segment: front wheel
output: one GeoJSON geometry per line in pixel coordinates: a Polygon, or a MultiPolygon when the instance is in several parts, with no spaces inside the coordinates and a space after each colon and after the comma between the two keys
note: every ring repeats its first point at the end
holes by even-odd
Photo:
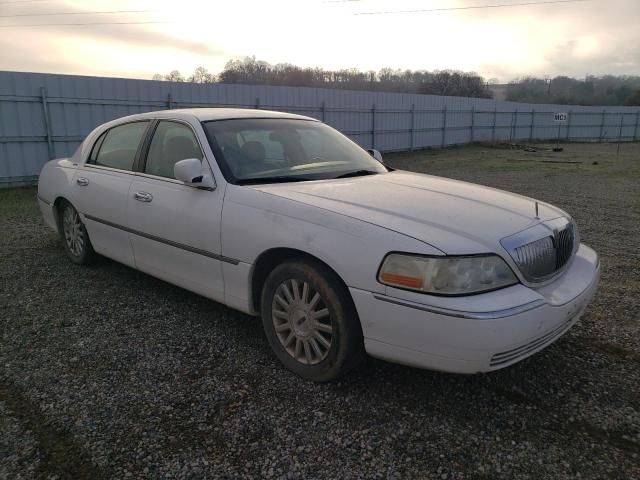
{"type": "Polygon", "coordinates": [[[266,279],[262,294],[261,308],[264,329],[271,347],[277,357],[287,368],[305,379],[319,382],[332,380],[346,373],[357,365],[364,356],[363,338],[359,321],[354,305],[345,286],[336,274],[319,263],[299,260],[284,263],[275,268],[266,279]]]}
{"type": "Polygon", "coordinates": [[[76,209],[68,202],[64,201],[60,207],[59,214],[61,235],[64,247],[67,255],[73,263],[80,264],[86,264],[91,262],[94,258],[95,254],[85,227],[76,209]]]}

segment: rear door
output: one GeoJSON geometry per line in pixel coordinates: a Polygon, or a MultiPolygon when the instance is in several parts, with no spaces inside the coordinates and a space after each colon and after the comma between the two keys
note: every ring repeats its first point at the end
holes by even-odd
{"type": "Polygon", "coordinates": [[[99,253],[130,266],[134,265],[132,248],[129,240],[127,210],[126,206],[130,187],[134,177],[134,165],[142,150],[143,142],[151,121],[134,121],[110,128],[97,139],[86,162],[77,169],[74,183],[73,200],[77,209],[82,215],[94,249],[99,253]]]}
{"type": "MultiPolygon", "coordinates": [[[[224,291],[221,260],[220,223],[224,193],[223,189],[205,190],[186,185],[174,178],[174,165],[178,161],[190,158],[204,159],[203,149],[192,126],[185,122],[174,120],[159,120],[156,125],[140,167],[140,172],[135,175],[128,197],[128,209],[131,228],[131,239],[137,268],[165,280],[218,301],[224,301],[224,291]]],[[[204,161],[204,168],[209,168],[208,162],[204,161]]]]}

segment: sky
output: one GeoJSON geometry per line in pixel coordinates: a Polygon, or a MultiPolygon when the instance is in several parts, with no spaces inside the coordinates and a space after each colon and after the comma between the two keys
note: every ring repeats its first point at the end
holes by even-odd
{"type": "Polygon", "coordinates": [[[0,0],[0,70],[25,71],[136,78],[147,78],[176,69],[186,76],[200,65],[212,72],[220,72],[228,60],[250,56],[272,63],[289,63],[306,67],[378,69],[383,68],[438,70],[453,69],[473,72],[502,83],[524,76],[551,76],[564,75],[581,78],[588,74],[640,75],[640,0],[591,0],[568,3],[441,11],[418,11],[435,9],[521,3],[528,0],[197,0],[0,0]]]}

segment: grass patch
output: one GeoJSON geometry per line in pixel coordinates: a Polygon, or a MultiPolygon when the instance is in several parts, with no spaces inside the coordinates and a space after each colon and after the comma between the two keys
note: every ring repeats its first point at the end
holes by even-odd
{"type": "Polygon", "coordinates": [[[37,207],[37,187],[20,187],[18,188],[0,189],[0,213],[4,214],[7,213],[15,214],[26,213],[32,213],[37,207]]]}

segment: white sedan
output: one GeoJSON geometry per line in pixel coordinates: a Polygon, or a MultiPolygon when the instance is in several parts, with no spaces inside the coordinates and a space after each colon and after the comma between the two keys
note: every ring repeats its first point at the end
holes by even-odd
{"type": "Polygon", "coordinates": [[[599,279],[598,254],[580,242],[576,225],[568,214],[548,204],[490,188],[437,177],[394,170],[383,165],[379,151],[368,152],[322,122],[297,115],[246,109],[190,109],[146,113],[122,118],[100,126],[90,133],[71,158],[48,161],[39,177],[38,200],[45,222],[60,233],[68,257],[79,265],[90,261],[98,253],[248,314],[261,316],[267,338],[278,359],[298,376],[317,381],[331,380],[353,368],[366,355],[413,366],[450,372],[469,373],[491,371],[510,365],[550,345],[576,322],[595,293],[599,279]]]}

